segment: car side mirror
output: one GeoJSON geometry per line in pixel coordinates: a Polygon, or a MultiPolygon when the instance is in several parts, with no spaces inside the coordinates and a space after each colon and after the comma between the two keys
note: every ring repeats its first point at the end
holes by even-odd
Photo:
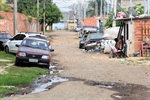
{"type": "Polygon", "coordinates": [[[54,52],[54,49],[50,49],[50,52],[54,52]]]}
{"type": "Polygon", "coordinates": [[[17,44],[15,46],[17,47],[21,46],[17,44]]]}

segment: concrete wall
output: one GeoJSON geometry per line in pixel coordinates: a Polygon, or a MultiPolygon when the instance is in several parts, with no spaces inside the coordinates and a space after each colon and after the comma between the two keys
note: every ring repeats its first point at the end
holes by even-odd
{"type": "Polygon", "coordinates": [[[57,22],[59,23],[54,23],[53,26],[53,30],[64,30],[65,28],[65,23],[63,22],[57,22]]]}

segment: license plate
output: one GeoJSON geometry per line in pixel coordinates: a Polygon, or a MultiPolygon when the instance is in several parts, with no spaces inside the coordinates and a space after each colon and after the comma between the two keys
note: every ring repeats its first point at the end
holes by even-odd
{"type": "Polygon", "coordinates": [[[38,59],[29,59],[29,62],[38,62],[38,59]]]}

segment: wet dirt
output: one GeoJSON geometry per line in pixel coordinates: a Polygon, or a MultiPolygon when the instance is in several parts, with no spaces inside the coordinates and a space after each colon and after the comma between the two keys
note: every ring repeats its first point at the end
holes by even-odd
{"type": "Polygon", "coordinates": [[[10,93],[5,95],[5,97],[11,97],[19,95],[24,95],[33,93],[37,93],[49,90],[62,83],[62,82],[71,81],[81,81],[85,83],[87,85],[91,86],[95,86],[99,88],[110,89],[108,90],[116,91],[116,93],[111,95],[111,99],[112,98],[115,100],[149,100],[150,98],[150,89],[142,85],[138,84],[125,83],[111,82],[98,82],[90,80],[76,78],[70,77],[61,77],[59,73],[60,73],[65,69],[59,68],[57,68],[58,64],[56,63],[52,63],[54,64],[49,67],[49,74],[45,75],[42,75],[38,78],[31,84],[21,86],[17,87],[20,89],[14,93],[10,93]]]}

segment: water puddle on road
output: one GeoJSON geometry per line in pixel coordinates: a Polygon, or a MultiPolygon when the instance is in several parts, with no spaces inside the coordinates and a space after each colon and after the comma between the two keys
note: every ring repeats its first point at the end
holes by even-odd
{"type": "Polygon", "coordinates": [[[45,91],[49,89],[49,87],[55,84],[67,81],[69,81],[69,79],[60,77],[59,74],[59,73],[63,71],[64,70],[60,70],[55,67],[57,66],[51,66],[49,67],[50,71],[50,75],[43,75],[36,80],[35,79],[34,85],[37,87],[30,93],[37,93],[45,91]]]}
{"type": "Polygon", "coordinates": [[[98,82],[90,81],[86,81],[85,84],[92,86],[98,86],[100,88],[105,88],[110,90],[117,91],[117,93],[111,95],[111,97],[115,100],[150,100],[150,89],[142,85],[136,84],[125,83],[109,82],[98,82]]]}

